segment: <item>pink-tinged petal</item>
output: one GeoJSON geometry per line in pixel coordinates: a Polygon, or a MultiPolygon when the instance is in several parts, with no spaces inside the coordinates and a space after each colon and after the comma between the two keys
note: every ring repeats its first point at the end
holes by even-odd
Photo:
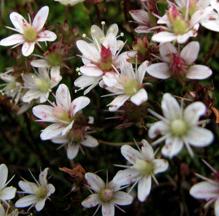
{"type": "Polygon", "coordinates": [[[170,58],[172,54],[176,54],[177,52],[177,50],[173,44],[169,43],[162,43],[164,44],[160,44],[159,49],[160,55],[162,60],[166,62],[170,62],[170,58]]]}
{"type": "Polygon", "coordinates": [[[46,199],[42,199],[38,201],[35,206],[36,211],[38,211],[38,212],[42,210],[43,209],[45,205],[46,199]]]}
{"type": "Polygon", "coordinates": [[[99,199],[97,194],[92,194],[90,195],[81,203],[83,207],[87,208],[91,208],[97,206],[99,203],[99,199]]]}
{"type": "Polygon", "coordinates": [[[114,216],[115,214],[115,208],[113,204],[111,203],[103,203],[102,206],[102,216],[114,216]]]}
{"type": "Polygon", "coordinates": [[[167,63],[157,63],[149,65],[147,69],[147,73],[151,76],[159,79],[168,79],[171,75],[169,71],[169,67],[167,63]]]}
{"type": "Polygon", "coordinates": [[[146,140],[142,140],[141,143],[143,144],[141,148],[142,152],[144,156],[144,159],[148,161],[152,161],[154,158],[154,152],[152,147],[146,140]]]}
{"type": "Polygon", "coordinates": [[[119,95],[121,96],[117,96],[110,104],[106,105],[109,106],[109,111],[114,112],[118,110],[129,98],[129,96],[123,95],[119,95]]]}
{"type": "Polygon", "coordinates": [[[22,54],[26,57],[32,54],[34,50],[35,46],[35,43],[31,43],[25,42],[24,43],[22,47],[22,54]]]}
{"type": "Polygon", "coordinates": [[[121,170],[117,172],[112,181],[116,187],[119,187],[129,185],[136,181],[137,180],[139,176],[139,172],[137,170],[133,169],[130,168],[130,169],[121,170]]]}
{"type": "Polygon", "coordinates": [[[195,198],[198,199],[204,199],[206,200],[218,198],[218,194],[219,188],[218,183],[215,182],[215,185],[213,182],[209,182],[205,181],[194,185],[190,190],[190,195],[195,198]]]}
{"type": "Polygon", "coordinates": [[[163,96],[162,100],[161,105],[162,110],[165,117],[170,120],[175,119],[181,117],[181,109],[177,101],[171,94],[167,93],[166,92],[163,96]]]}
{"type": "Polygon", "coordinates": [[[203,147],[207,146],[211,144],[214,138],[214,137],[213,133],[209,130],[204,128],[198,127],[194,127],[190,129],[188,134],[185,139],[187,140],[187,142],[196,147],[203,147]]]}
{"type": "Polygon", "coordinates": [[[90,147],[94,147],[98,146],[99,143],[98,143],[97,139],[96,139],[93,137],[89,135],[86,135],[85,138],[81,143],[83,146],[90,147]]]}
{"type": "Polygon", "coordinates": [[[11,186],[12,187],[8,187],[1,189],[0,198],[1,201],[6,201],[10,200],[14,198],[16,194],[16,188],[11,186]]]}
{"type": "Polygon", "coordinates": [[[142,104],[143,103],[148,100],[148,95],[145,89],[141,88],[143,89],[141,89],[134,95],[130,98],[130,101],[136,105],[138,106],[142,104]]]}
{"type": "Polygon", "coordinates": [[[64,127],[62,124],[56,123],[58,124],[53,124],[44,129],[41,133],[40,136],[42,140],[47,140],[52,139],[60,135],[61,135],[62,131],[63,131],[64,127]]]}
{"type": "Polygon", "coordinates": [[[103,75],[103,71],[98,68],[97,66],[93,65],[91,66],[84,66],[80,67],[80,72],[84,75],[92,77],[99,77],[103,75]]]}
{"type": "Polygon", "coordinates": [[[195,79],[200,80],[205,79],[211,76],[212,75],[212,71],[208,66],[202,65],[194,65],[190,67],[186,75],[187,78],[190,79],[195,79]]]}
{"type": "Polygon", "coordinates": [[[95,46],[86,42],[87,41],[79,40],[76,43],[77,47],[83,55],[86,58],[92,61],[97,62],[98,62],[100,58],[100,54],[95,46]]]}
{"type": "Polygon", "coordinates": [[[1,164],[0,167],[0,190],[5,187],[7,181],[8,175],[8,169],[6,165],[5,164],[1,164]]]}
{"type": "Polygon", "coordinates": [[[32,25],[37,31],[38,31],[42,30],[43,26],[44,26],[46,21],[48,17],[49,11],[49,7],[47,6],[42,7],[40,10],[39,10],[34,18],[32,25]]]}
{"type": "Polygon", "coordinates": [[[200,48],[199,42],[195,41],[193,41],[191,42],[184,47],[181,52],[180,55],[185,61],[188,65],[191,65],[198,57],[199,52],[200,48]]]}
{"type": "Polygon", "coordinates": [[[133,10],[129,11],[129,13],[134,20],[138,23],[142,24],[146,24],[148,25],[150,20],[147,12],[146,11],[141,9],[142,10],[133,10]]]}
{"type": "Polygon", "coordinates": [[[158,33],[153,35],[152,37],[152,41],[158,42],[161,43],[170,42],[176,40],[176,35],[172,34],[174,33],[166,32],[160,32],[158,33]]]}
{"type": "Polygon", "coordinates": [[[38,188],[37,184],[32,182],[26,181],[19,181],[18,186],[19,184],[19,186],[22,190],[23,191],[29,194],[35,194],[38,188]]]}
{"type": "Polygon", "coordinates": [[[32,111],[35,116],[41,120],[45,122],[55,122],[56,120],[56,119],[53,115],[53,107],[46,105],[40,105],[33,107],[32,111]]]}
{"type": "Polygon", "coordinates": [[[139,201],[144,202],[147,197],[149,194],[151,190],[151,177],[143,177],[143,178],[139,180],[138,185],[138,189],[137,193],[138,199],[139,201]]]}
{"type": "Polygon", "coordinates": [[[214,208],[215,216],[219,216],[219,199],[218,197],[214,204],[214,208]]]}
{"type": "Polygon", "coordinates": [[[135,28],[135,32],[140,34],[141,33],[150,33],[151,32],[151,28],[150,28],[147,26],[140,25],[142,26],[137,26],[139,27],[135,28]]]}
{"type": "Polygon", "coordinates": [[[71,97],[68,87],[64,84],[60,84],[56,92],[56,102],[58,106],[63,107],[67,112],[70,108],[71,102],[71,97]]]}
{"type": "Polygon", "coordinates": [[[136,75],[137,79],[139,82],[140,83],[142,83],[144,79],[145,75],[149,62],[149,60],[148,62],[147,60],[143,62],[138,68],[136,75]]]}
{"type": "Polygon", "coordinates": [[[100,177],[93,173],[89,173],[89,172],[85,174],[85,178],[88,184],[91,188],[93,190],[96,192],[98,192],[103,188],[105,187],[105,183],[104,182],[100,177]]]}
{"type": "Polygon", "coordinates": [[[176,155],[182,150],[183,146],[183,141],[181,139],[175,138],[169,137],[171,138],[167,138],[165,144],[162,149],[162,154],[166,157],[172,158],[173,157],[176,155]]]}
{"type": "Polygon", "coordinates": [[[127,160],[132,164],[134,164],[135,163],[137,159],[144,159],[141,153],[137,150],[128,145],[123,145],[121,148],[121,153],[126,159],[127,160]]]}
{"type": "Polygon", "coordinates": [[[72,101],[71,106],[71,114],[74,115],[78,112],[84,108],[90,103],[90,99],[89,98],[84,96],[81,96],[77,98],[72,101]]]}
{"type": "Polygon", "coordinates": [[[56,40],[57,38],[57,36],[54,32],[46,30],[41,32],[38,34],[38,36],[37,41],[40,42],[48,41],[51,42],[56,40]]]}
{"type": "Polygon", "coordinates": [[[151,125],[149,130],[148,133],[149,138],[153,139],[158,136],[161,135],[167,134],[165,133],[168,131],[168,127],[166,123],[162,121],[159,121],[151,125]]]}
{"type": "Polygon", "coordinates": [[[49,66],[47,61],[43,59],[39,59],[37,60],[32,60],[31,62],[31,66],[38,68],[48,68],[49,66]]]}
{"type": "Polygon", "coordinates": [[[206,113],[207,109],[204,103],[200,102],[195,102],[191,104],[186,107],[184,111],[184,117],[187,122],[191,125],[197,125],[198,122],[200,117],[204,115],[206,113]]]}
{"type": "Polygon", "coordinates": [[[68,159],[73,160],[77,155],[78,154],[80,145],[75,144],[73,143],[74,144],[69,144],[67,147],[67,155],[68,159]]]}
{"type": "Polygon", "coordinates": [[[21,44],[24,43],[24,40],[22,35],[18,34],[14,34],[10,36],[5,38],[0,41],[0,46],[12,46],[17,44],[21,44]]]}
{"type": "Polygon", "coordinates": [[[10,19],[12,23],[18,32],[23,33],[24,29],[24,27],[28,26],[29,25],[30,25],[23,16],[19,14],[16,12],[12,12],[10,15],[10,19]]]}
{"type": "Polygon", "coordinates": [[[168,161],[161,159],[156,159],[153,161],[154,167],[154,174],[160,173],[165,171],[167,170],[169,166],[168,161]]]}
{"type": "Polygon", "coordinates": [[[58,66],[56,67],[52,67],[50,73],[52,85],[52,87],[56,86],[62,79],[62,77],[60,73],[60,67],[58,66]]]}
{"type": "Polygon", "coordinates": [[[133,197],[127,193],[125,192],[119,191],[115,193],[114,198],[114,202],[118,205],[122,205],[122,206],[126,205],[130,205],[132,203],[133,199],[133,197]]]}
{"type": "Polygon", "coordinates": [[[22,198],[17,201],[16,200],[15,207],[20,208],[31,206],[31,205],[36,203],[37,201],[37,197],[34,195],[29,195],[22,197],[22,198]]]}

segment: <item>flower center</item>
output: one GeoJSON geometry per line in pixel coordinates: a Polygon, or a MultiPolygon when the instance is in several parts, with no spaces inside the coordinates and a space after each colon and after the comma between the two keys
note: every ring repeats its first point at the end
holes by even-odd
{"type": "Polygon", "coordinates": [[[63,122],[66,123],[70,123],[74,118],[74,117],[70,115],[68,111],[64,110],[62,107],[58,106],[56,106],[55,108],[54,106],[53,114],[59,121],[63,123],[63,122]]]}
{"type": "Polygon", "coordinates": [[[37,189],[36,194],[36,195],[38,199],[42,199],[46,198],[46,197],[48,193],[48,189],[44,186],[41,186],[37,189]]]}
{"type": "Polygon", "coordinates": [[[46,58],[47,58],[47,60],[50,66],[60,66],[62,62],[62,58],[60,54],[56,53],[49,53],[46,58]]]}
{"type": "Polygon", "coordinates": [[[140,86],[139,85],[138,81],[134,79],[130,79],[132,80],[126,80],[124,83],[124,91],[126,95],[131,96],[135,94],[136,94],[139,89],[140,86]]]}
{"type": "Polygon", "coordinates": [[[38,90],[44,93],[48,92],[49,91],[51,86],[50,87],[50,82],[46,80],[38,78],[35,79],[35,84],[38,90]]]}
{"type": "Polygon", "coordinates": [[[186,134],[188,130],[188,124],[182,119],[176,119],[171,122],[170,127],[171,133],[175,136],[181,137],[182,136],[186,134]]]}
{"type": "Polygon", "coordinates": [[[26,27],[24,31],[23,36],[25,40],[26,41],[28,42],[32,42],[36,41],[37,37],[37,31],[31,26],[27,26],[29,27],[26,27]]]}
{"type": "Polygon", "coordinates": [[[182,76],[184,76],[186,72],[188,66],[187,65],[184,59],[178,54],[173,53],[171,56],[170,70],[171,70],[172,75],[177,77],[182,76]]]}
{"type": "Polygon", "coordinates": [[[106,188],[102,189],[99,193],[99,199],[103,202],[109,202],[113,199],[114,193],[115,192],[111,189],[109,188],[106,188]]]}
{"type": "Polygon", "coordinates": [[[134,165],[134,168],[137,169],[142,176],[151,176],[153,174],[154,170],[154,166],[152,162],[144,160],[138,159],[137,159],[134,165]]]}
{"type": "Polygon", "coordinates": [[[112,54],[110,49],[105,47],[102,44],[101,49],[101,60],[98,64],[99,68],[103,71],[110,71],[112,68],[113,61],[112,58],[112,54]]]}

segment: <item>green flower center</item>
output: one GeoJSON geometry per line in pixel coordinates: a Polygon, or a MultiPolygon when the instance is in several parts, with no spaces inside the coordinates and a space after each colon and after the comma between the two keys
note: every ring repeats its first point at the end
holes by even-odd
{"type": "Polygon", "coordinates": [[[40,186],[36,192],[36,195],[38,199],[42,199],[46,198],[48,193],[48,189],[44,186],[40,186]]]}
{"type": "Polygon", "coordinates": [[[31,26],[27,27],[26,27],[24,31],[23,36],[25,40],[25,41],[29,42],[33,42],[36,41],[37,37],[37,31],[31,26]]]}
{"type": "Polygon", "coordinates": [[[109,188],[105,188],[101,190],[98,195],[99,195],[99,199],[103,202],[109,202],[113,199],[114,193],[115,192],[111,189],[109,188]]]}
{"type": "Polygon", "coordinates": [[[137,169],[142,176],[149,176],[153,175],[154,171],[154,164],[152,162],[144,160],[138,159],[137,159],[134,165],[134,168],[137,169]]]}
{"type": "Polygon", "coordinates": [[[60,66],[62,62],[62,58],[60,54],[56,53],[49,53],[47,56],[47,60],[50,66],[60,66]]]}
{"type": "Polygon", "coordinates": [[[180,137],[186,134],[188,130],[188,124],[182,119],[175,119],[177,120],[173,120],[170,125],[170,128],[172,135],[180,137]]]}
{"type": "Polygon", "coordinates": [[[131,96],[135,94],[136,94],[139,89],[139,84],[137,80],[133,79],[132,80],[128,80],[125,82],[124,83],[124,91],[126,95],[131,96]]]}
{"type": "Polygon", "coordinates": [[[35,80],[35,84],[38,90],[44,93],[48,92],[50,90],[51,86],[50,81],[44,79],[36,78],[35,80]]]}
{"type": "Polygon", "coordinates": [[[187,22],[180,18],[176,18],[178,19],[175,19],[172,23],[173,32],[176,34],[181,34],[179,35],[184,34],[188,31],[188,26],[187,22]]]}

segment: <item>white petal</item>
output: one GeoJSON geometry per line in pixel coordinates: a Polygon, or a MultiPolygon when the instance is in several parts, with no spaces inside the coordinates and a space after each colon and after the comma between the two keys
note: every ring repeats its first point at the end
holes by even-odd
{"type": "Polygon", "coordinates": [[[48,17],[49,11],[49,7],[47,6],[45,6],[41,8],[37,13],[33,20],[33,23],[32,24],[35,29],[36,27],[37,32],[38,31],[42,30],[43,26],[44,26],[46,21],[48,17]]]}
{"type": "Polygon", "coordinates": [[[62,131],[64,130],[64,126],[62,124],[56,123],[58,124],[53,124],[49,126],[42,131],[40,135],[40,138],[43,140],[47,140],[52,139],[60,135],[61,135],[62,131]]]}
{"type": "Polygon", "coordinates": [[[58,66],[56,67],[52,67],[50,73],[52,85],[52,87],[56,86],[62,79],[62,77],[60,73],[60,67],[58,66]]]}
{"type": "Polygon", "coordinates": [[[198,122],[200,117],[206,113],[207,109],[205,105],[201,102],[195,102],[191,104],[186,107],[184,111],[184,117],[187,122],[191,125],[196,125],[198,122]]]}
{"type": "Polygon", "coordinates": [[[145,200],[149,194],[151,190],[151,177],[145,177],[141,179],[140,179],[138,183],[138,196],[137,194],[139,201],[143,202],[144,200],[145,202],[145,200]]]}
{"type": "Polygon", "coordinates": [[[109,106],[109,111],[113,112],[118,110],[129,98],[129,96],[123,95],[119,95],[121,96],[117,96],[110,104],[106,105],[109,106]]]}
{"type": "Polygon", "coordinates": [[[68,145],[67,146],[67,155],[68,159],[73,160],[77,155],[78,154],[80,145],[76,144],[70,144],[68,145]]]}
{"type": "Polygon", "coordinates": [[[23,33],[24,27],[28,25],[29,25],[25,18],[21,15],[16,12],[12,12],[10,15],[10,19],[12,23],[18,32],[23,33]]]}
{"type": "Polygon", "coordinates": [[[201,182],[194,185],[190,190],[190,195],[197,199],[203,199],[207,200],[216,198],[217,196],[218,198],[218,193],[219,187],[217,183],[215,181],[215,184],[208,182],[204,181],[206,182],[201,182]]]}
{"type": "Polygon", "coordinates": [[[114,216],[115,214],[115,208],[113,204],[111,203],[103,203],[102,206],[102,216],[114,216]]]}
{"type": "Polygon", "coordinates": [[[145,102],[146,100],[147,102],[148,96],[148,95],[145,89],[141,88],[143,89],[141,89],[134,95],[130,98],[130,101],[136,105],[138,106],[145,102]]]}
{"type": "Polygon", "coordinates": [[[16,193],[16,188],[11,186],[12,187],[7,187],[3,189],[0,190],[0,200],[5,201],[10,200],[14,198],[16,193]]]}
{"type": "Polygon", "coordinates": [[[39,177],[39,181],[40,185],[47,186],[48,182],[47,181],[47,177],[49,169],[50,168],[45,168],[44,170],[40,172],[39,177]]]}
{"type": "Polygon", "coordinates": [[[68,87],[64,84],[60,84],[56,92],[56,101],[57,105],[62,107],[66,109],[66,111],[68,111],[70,107],[71,103],[71,97],[68,87]]]}
{"type": "Polygon", "coordinates": [[[38,59],[36,60],[32,60],[31,62],[31,66],[39,68],[45,68],[49,67],[48,62],[46,60],[42,59],[38,59]]]}
{"type": "Polygon", "coordinates": [[[167,63],[157,63],[149,65],[147,69],[147,73],[153,77],[160,79],[168,79],[171,75],[169,71],[169,67],[167,63]]]}
{"type": "Polygon", "coordinates": [[[162,60],[166,62],[170,62],[171,53],[172,54],[176,54],[177,52],[177,50],[173,44],[169,43],[162,43],[161,45],[160,43],[159,49],[160,55],[162,60]]]}
{"type": "Polygon", "coordinates": [[[32,54],[34,50],[35,46],[35,43],[31,43],[25,42],[22,47],[22,54],[26,57],[32,54]]]}
{"type": "Polygon", "coordinates": [[[99,192],[101,188],[102,189],[105,185],[104,181],[100,178],[100,177],[93,173],[89,173],[89,172],[85,174],[85,179],[86,179],[88,184],[91,188],[93,190],[96,192],[99,192]]]}
{"type": "MultiPolygon", "coordinates": [[[[44,96],[44,93],[39,92],[41,91],[35,90],[28,90],[23,96],[22,98],[23,102],[28,103],[30,103],[32,100],[40,98],[43,94],[44,96]]],[[[46,97],[46,100],[44,102],[48,99],[46,97]]]]}
{"type": "Polygon", "coordinates": [[[212,75],[212,71],[208,66],[202,65],[194,65],[190,67],[186,75],[187,78],[190,79],[195,79],[200,80],[205,79],[211,76],[212,75]]]}
{"type": "Polygon", "coordinates": [[[152,37],[152,41],[158,42],[161,43],[170,42],[176,40],[176,35],[172,34],[174,33],[166,32],[160,32],[158,33],[153,35],[152,37]]]}
{"type": "Polygon", "coordinates": [[[216,202],[215,200],[214,208],[215,216],[219,216],[219,199],[217,198],[216,202]]]}
{"type": "Polygon", "coordinates": [[[166,171],[168,169],[168,165],[169,167],[168,161],[161,159],[156,159],[153,161],[154,167],[154,174],[155,174],[166,171]]]}
{"type": "Polygon", "coordinates": [[[89,135],[86,135],[85,138],[81,143],[83,145],[87,147],[94,147],[98,146],[99,143],[98,143],[97,139],[96,139],[93,137],[89,135]]]}
{"type": "Polygon", "coordinates": [[[136,75],[137,79],[139,82],[140,83],[142,83],[144,79],[145,75],[149,62],[149,60],[148,62],[147,60],[143,62],[138,68],[136,75]]]}
{"type": "Polygon", "coordinates": [[[212,31],[219,32],[219,24],[218,20],[205,20],[201,22],[201,25],[206,28],[212,31]]]}
{"type": "Polygon", "coordinates": [[[1,46],[12,46],[18,44],[22,44],[24,41],[23,36],[19,34],[14,34],[1,40],[0,43],[1,46]]]}
{"type": "Polygon", "coordinates": [[[102,77],[91,77],[83,75],[79,77],[74,81],[74,84],[75,86],[80,88],[83,89],[87,87],[90,88],[88,92],[87,90],[86,93],[87,93],[96,86],[99,82],[101,78],[102,77]]]}
{"type": "Polygon", "coordinates": [[[112,26],[111,24],[109,28],[108,28],[106,36],[109,36],[107,35],[111,34],[116,37],[119,31],[118,25],[116,24],[112,24],[112,26]]]}
{"type": "Polygon", "coordinates": [[[185,61],[188,65],[191,65],[198,57],[199,52],[200,48],[199,42],[195,41],[193,41],[191,42],[184,47],[181,52],[180,55],[185,61]]]}
{"type": "Polygon", "coordinates": [[[5,187],[6,181],[7,183],[8,173],[8,169],[6,165],[5,164],[1,164],[0,167],[0,190],[5,187]]]}
{"type": "Polygon", "coordinates": [[[145,10],[141,9],[142,10],[133,10],[129,11],[129,13],[131,16],[137,23],[146,24],[148,23],[148,25],[150,20],[148,14],[145,10]]]}
{"type": "Polygon", "coordinates": [[[139,151],[128,145],[123,145],[121,148],[121,153],[126,159],[127,160],[132,164],[134,164],[135,163],[137,159],[143,159],[143,157],[139,151]]]}
{"type": "Polygon", "coordinates": [[[90,195],[81,203],[83,207],[87,208],[91,208],[97,206],[99,203],[98,195],[96,194],[92,194],[90,195]]]}
{"type": "Polygon", "coordinates": [[[167,134],[165,133],[168,131],[168,127],[167,124],[162,121],[159,121],[155,123],[150,126],[148,133],[149,138],[153,139],[158,136],[161,135],[167,134]]]}
{"type": "Polygon", "coordinates": [[[89,66],[84,66],[80,67],[80,72],[84,75],[94,77],[98,77],[103,75],[102,69],[101,71],[98,67],[97,67],[94,65],[87,65],[89,66]]]}
{"type": "Polygon", "coordinates": [[[186,140],[192,145],[198,147],[203,147],[207,146],[212,143],[212,142],[214,138],[213,134],[210,130],[203,128],[199,127],[195,127],[190,130],[188,136],[187,134],[186,140]]]}
{"type": "Polygon", "coordinates": [[[38,34],[38,38],[37,41],[42,42],[46,41],[50,41],[51,42],[56,40],[57,38],[56,34],[53,32],[46,30],[44,31],[43,31],[38,34]]]}
{"type": "Polygon", "coordinates": [[[181,117],[181,109],[177,101],[171,94],[167,93],[166,92],[163,96],[161,104],[162,109],[163,113],[166,118],[171,120],[174,119],[181,117]]]}
{"type": "Polygon", "coordinates": [[[141,148],[142,152],[144,156],[144,159],[148,161],[150,161],[154,159],[154,152],[152,147],[146,140],[142,140],[141,142],[143,145],[141,148]]]}
{"type": "Polygon", "coordinates": [[[98,26],[97,25],[93,25],[92,24],[91,29],[90,33],[91,31],[91,36],[94,41],[95,43],[96,41],[96,40],[101,43],[105,37],[103,30],[98,26]]]}
{"type": "Polygon", "coordinates": [[[38,212],[42,210],[43,209],[45,205],[46,199],[42,199],[40,200],[36,203],[35,208],[38,212]]]}
{"type": "Polygon", "coordinates": [[[112,87],[116,85],[118,81],[117,80],[119,76],[119,75],[115,73],[109,73],[111,72],[107,73],[102,77],[104,84],[108,87],[112,87]]]}
{"type": "Polygon", "coordinates": [[[29,195],[25,196],[17,201],[16,200],[15,207],[20,208],[26,207],[36,203],[37,201],[37,199],[35,195],[29,195]]]}
{"type": "Polygon", "coordinates": [[[53,115],[53,107],[46,105],[38,105],[34,107],[33,107],[32,111],[35,116],[41,120],[45,122],[55,122],[56,120],[56,119],[53,115]]]}
{"type": "Polygon", "coordinates": [[[127,193],[125,192],[119,191],[115,193],[114,198],[114,202],[118,205],[123,205],[121,206],[125,205],[128,205],[132,203],[133,199],[133,197],[127,193]]]}
{"type": "Polygon", "coordinates": [[[35,183],[27,181],[19,181],[19,182],[18,184],[21,189],[25,192],[29,194],[35,194],[38,188],[38,187],[35,183]]]}
{"type": "Polygon", "coordinates": [[[90,103],[90,99],[89,98],[84,96],[81,96],[77,98],[72,101],[71,106],[71,111],[72,115],[74,115],[78,112],[83,109],[90,103]]]}
{"type": "Polygon", "coordinates": [[[183,147],[183,141],[181,139],[175,138],[167,138],[165,144],[162,149],[162,154],[167,157],[171,158],[178,154],[181,151],[183,147]]]}

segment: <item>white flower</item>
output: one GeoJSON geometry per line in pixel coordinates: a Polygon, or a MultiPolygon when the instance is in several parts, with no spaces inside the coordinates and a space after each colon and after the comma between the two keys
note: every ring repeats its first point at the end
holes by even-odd
{"type": "Polygon", "coordinates": [[[64,5],[68,5],[73,6],[77,4],[86,1],[84,0],[53,0],[60,3],[64,5]]]}
{"type": "Polygon", "coordinates": [[[32,207],[35,206],[36,211],[40,211],[44,208],[46,200],[55,192],[55,188],[52,184],[48,184],[47,180],[48,168],[46,168],[40,173],[39,177],[39,181],[33,182],[28,181],[24,180],[25,181],[19,181],[19,186],[22,190],[24,192],[22,193],[29,194],[25,196],[16,201],[15,206],[18,208],[22,208],[30,206],[32,207]]]}
{"type": "Polygon", "coordinates": [[[49,7],[48,6],[44,6],[39,10],[34,19],[32,23],[27,21],[24,17],[16,12],[12,12],[10,15],[10,19],[15,28],[9,28],[19,33],[17,33],[12,35],[0,41],[0,45],[5,46],[17,46],[23,44],[22,47],[22,55],[27,56],[31,55],[34,50],[35,44],[37,44],[40,42],[52,41],[56,40],[56,34],[52,32],[47,30],[43,30],[44,25],[47,19],[49,11],[49,7]]]}
{"type": "Polygon", "coordinates": [[[193,156],[193,152],[190,145],[197,147],[204,147],[210,144],[213,140],[213,134],[210,130],[200,127],[201,122],[199,120],[200,117],[206,113],[206,106],[201,102],[194,102],[186,107],[184,110],[182,106],[180,107],[176,99],[169,93],[165,93],[162,100],[161,106],[163,113],[164,117],[158,114],[151,110],[149,110],[152,114],[161,120],[153,124],[152,124],[148,132],[150,138],[156,138],[159,134],[163,136],[154,143],[159,143],[165,140],[165,144],[162,150],[162,154],[170,158],[178,154],[182,150],[184,143],[191,156],[193,156]]]}
{"type": "Polygon", "coordinates": [[[33,100],[35,99],[39,99],[40,103],[43,103],[47,101],[50,93],[53,87],[54,88],[60,82],[62,78],[59,70],[51,70],[44,68],[39,68],[38,73],[33,74],[29,73],[23,75],[24,84],[24,88],[28,91],[23,95],[22,99],[25,103],[29,103],[33,100]]]}
{"type": "Polygon", "coordinates": [[[14,71],[13,68],[8,68],[6,72],[0,74],[0,79],[4,81],[5,83],[1,85],[5,87],[4,88],[0,90],[0,93],[5,94],[7,96],[13,98],[11,99],[15,101],[16,104],[19,101],[22,94],[22,85],[21,83],[17,81],[17,79],[13,74],[14,71]]]}
{"type": "Polygon", "coordinates": [[[147,72],[152,76],[159,79],[166,79],[171,77],[172,76],[176,78],[181,78],[196,79],[200,80],[208,78],[212,73],[212,70],[208,67],[204,65],[194,64],[195,61],[198,57],[200,46],[198,42],[190,42],[184,47],[180,53],[177,50],[171,43],[168,43],[160,44],[159,48],[160,52],[160,57],[163,62],[159,63],[152,64],[147,68],[147,72]]]}
{"type": "Polygon", "coordinates": [[[79,40],[75,43],[82,54],[82,60],[85,66],[80,67],[81,76],[75,80],[74,84],[81,89],[87,88],[84,93],[86,94],[98,84],[106,74],[111,73],[115,73],[114,68],[118,68],[118,66],[132,57],[137,53],[133,51],[125,52],[119,55],[120,52],[124,45],[124,42],[120,40],[117,40],[117,35],[119,30],[117,25],[113,24],[108,28],[106,35],[98,26],[94,25],[91,28],[91,34],[93,43],[89,43],[83,40],[79,40]]]}
{"type": "Polygon", "coordinates": [[[63,84],[60,84],[56,92],[56,105],[55,102],[52,106],[46,105],[38,105],[33,108],[33,114],[42,121],[45,122],[50,122],[54,124],[52,124],[43,130],[40,136],[42,140],[49,140],[61,135],[63,136],[67,134],[71,129],[75,120],[76,117],[77,119],[77,113],[85,107],[90,103],[90,99],[87,97],[82,96],[75,99],[71,102],[71,97],[67,86],[63,84]]]}
{"type": "Polygon", "coordinates": [[[76,128],[76,129],[73,128],[72,130],[68,132],[69,133],[63,136],[58,136],[52,139],[52,142],[58,144],[62,144],[66,146],[67,155],[68,159],[72,160],[73,159],[77,156],[78,153],[80,148],[83,146],[92,148],[98,146],[98,141],[93,137],[86,133],[86,131],[82,131],[79,127],[79,129],[76,128]]]}
{"type": "Polygon", "coordinates": [[[5,164],[1,164],[0,167],[0,201],[4,201],[2,202],[8,201],[14,198],[16,194],[16,188],[11,186],[7,186],[9,182],[7,182],[8,174],[8,169],[6,165],[5,164]]]}
{"type": "Polygon", "coordinates": [[[125,145],[121,147],[121,152],[122,154],[131,165],[130,165],[128,169],[122,170],[117,173],[113,179],[113,183],[114,182],[121,186],[129,185],[133,183],[134,183],[134,185],[138,184],[138,188],[137,195],[139,201],[143,202],[148,196],[151,190],[152,178],[155,179],[155,175],[168,169],[168,162],[162,159],[155,159],[154,154],[152,147],[148,144],[146,140],[142,140],[143,145],[139,151],[135,149],[128,145],[125,145]]]}
{"type": "Polygon", "coordinates": [[[143,87],[143,81],[148,64],[148,61],[144,61],[135,72],[132,65],[133,64],[128,63],[121,65],[120,69],[121,73],[111,74],[107,74],[103,77],[103,81],[106,86],[105,87],[107,90],[113,93],[113,95],[119,95],[109,104],[108,104],[110,112],[111,111],[115,111],[119,109],[127,100],[129,100],[133,103],[138,106],[147,101],[148,97],[148,95],[146,91],[143,87]]]}
{"type": "Polygon", "coordinates": [[[133,197],[127,193],[120,191],[120,186],[119,186],[112,181],[108,183],[108,182],[105,183],[100,177],[95,174],[91,173],[85,173],[85,178],[92,191],[94,191],[94,193],[89,196],[82,202],[82,206],[86,208],[89,208],[97,206],[102,206],[102,215],[105,216],[114,216],[115,214],[115,207],[121,205],[128,205],[132,203],[133,199],[133,197]]]}

